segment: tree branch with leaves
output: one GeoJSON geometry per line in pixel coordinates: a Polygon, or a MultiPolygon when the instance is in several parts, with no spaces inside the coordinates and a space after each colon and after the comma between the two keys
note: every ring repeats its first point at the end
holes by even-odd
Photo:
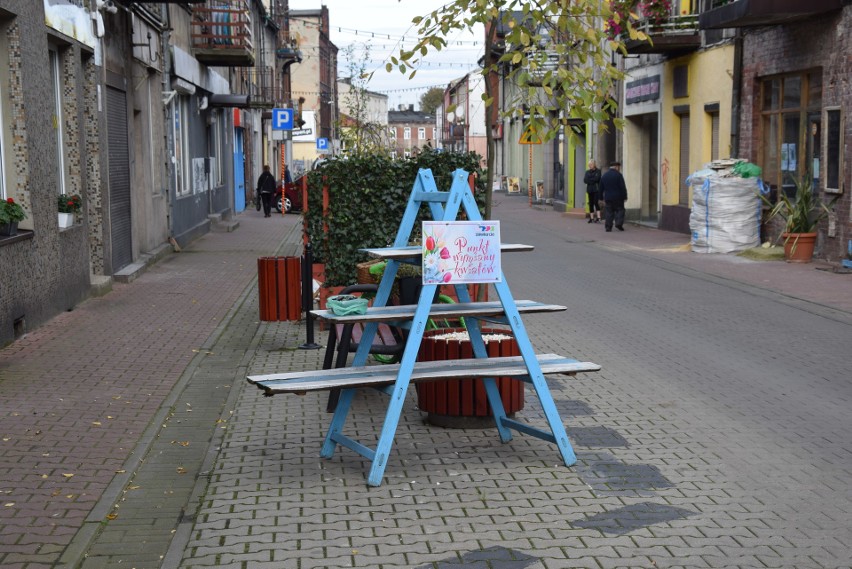
{"type": "MultiPolygon", "coordinates": [[[[553,140],[564,126],[576,122],[594,121],[603,124],[610,120],[620,129],[624,120],[617,118],[616,84],[625,77],[611,56],[615,52],[627,53],[620,35],[611,34],[609,29],[614,21],[631,39],[648,40],[646,35],[633,28],[631,17],[611,9],[609,0],[453,0],[439,9],[413,20],[419,38],[413,47],[400,50],[386,66],[388,71],[395,69],[413,79],[419,65],[430,52],[443,50],[457,33],[481,25],[485,26],[486,42],[481,72],[486,78],[486,91],[483,97],[489,119],[494,116],[519,118],[544,142],[553,140]],[[500,109],[488,77],[493,74],[499,74],[519,87],[500,109]]],[[[493,186],[493,138],[490,123],[486,129],[489,150],[488,189],[493,186]]],[[[490,191],[485,213],[490,214],[490,191]]]]}

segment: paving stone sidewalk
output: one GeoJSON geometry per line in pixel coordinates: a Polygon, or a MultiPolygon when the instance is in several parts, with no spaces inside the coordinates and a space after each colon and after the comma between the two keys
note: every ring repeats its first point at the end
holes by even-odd
{"type": "MultiPolygon", "coordinates": [[[[257,273],[256,257],[274,254],[285,241],[297,242],[298,216],[265,219],[251,211],[238,217],[242,225],[233,233],[211,233],[178,253],[170,254],[130,284],[116,284],[105,297],[90,299],[0,351],[0,565],[5,568],[53,567],[64,551],[67,560],[80,552],[102,524],[109,524],[108,516],[117,514],[116,521],[125,519],[111,507],[131,485],[132,477],[163,423],[172,420],[177,396],[186,383],[186,373],[207,368],[209,345],[228,330],[226,325],[233,306],[243,297],[257,273]]],[[[165,460],[162,469],[174,472],[178,465],[165,460]]],[[[184,454],[204,449],[176,445],[184,454]]],[[[258,321],[241,323],[248,335],[258,321]]],[[[141,550],[135,537],[124,540],[141,550]]],[[[216,426],[205,424],[208,439],[216,426]]],[[[178,419],[183,420],[191,410],[183,408],[178,419]]],[[[218,365],[231,368],[233,364],[219,360],[218,365]]],[[[194,480],[196,473],[188,473],[184,478],[194,480]]],[[[140,519],[138,525],[151,523],[140,519]]]]}
{"type": "MultiPolygon", "coordinates": [[[[844,492],[852,467],[848,445],[849,421],[831,423],[844,413],[838,401],[821,400],[819,390],[833,388],[842,399],[849,391],[842,384],[852,314],[832,306],[831,298],[843,304],[844,281],[831,280],[836,292],[820,291],[825,303],[753,285],[767,269],[760,264],[724,263],[706,273],[682,246],[685,238],[633,226],[609,240],[577,220],[503,204],[498,211],[506,236],[536,244],[536,253],[503,257],[516,298],[535,298],[569,305],[569,314],[524,318],[537,351],[555,351],[604,364],[603,371],[553,383],[554,396],[580,460],[574,468],[564,468],[553,445],[517,433],[511,443],[502,445],[493,429],[446,430],[425,424],[410,392],[381,487],[371,489],[364,484],[369,462],[343,448],[329,461],[318,457],[328,419],[324,393],[266,398],[254,387],[243,385],[184,552],[169,567],[350,567],[440,569],[460,568],[693,567],[848,567],[852,504],[844,492]],[[761,315],[773,312],[765,324],[772,330],[790,314],[822,330],[820,356],[784,369],[783,346],[767,349],[749,339],[763,333],[761,315]],[[713,361],[726,354],[731,362],[716,368],[713,361]],[[634,282],[647,283],[648,289],[629,290],[634,282]]],[[[283,323],[261,327],[249,371],[255,374],[312,366],[303,353],[292,349],[305,339],[298,325],[283,323]]],[[[346,432],[369,444],[382,424],[385,396],[367,392],[357,396],[346,432]]],[[[522,418],[541,424],[543,417],[529,392],[522,418]]]]}
{"type": "MultiPolygon", "coordinates": [[[[520,435],[504,446],[491,429],[456,431],[427,426],[409,396],[382,487],[366,488],[367,461],[343,448],[329,461],[317,457],[327,420],[324,395],[265,397],[244,382],[245,374],[319,368],[320,352],[296,348],[305,341],[304,323],[258,323],[255,258],[294,246],[295,215],[277,224],[249,212],[235,234],[212,234],[154,267],[136,281],[64,315],[0,352],[0,486],[4,505],[0,513],[0,566],[7,567],[332,567],[504,567],[849,567],[850,520],[848,426],[828,422],[844,399],[822,401],[817,398],[846,368],[834,345],[850,337],[852,276],[823,274],[812,268],[688,254],[685,236],[630,226],[619,235],[504,197],[495,210],[518,241],[533,240],[537,253],[505,260],[516,298],[537,298],[569,305],[569,315],[525,319],[535,347],[603,363],[604,371],[555,384],[554,395],[580,461],[566,470],[552,444],[520,435]],[[739,352],[759,331],[755,316],[769,310],[789,312],[819,328],[822,349],[799,368],[784,371],[771,362],[784,350],[739,352]],[[711,353],[695,352],[685,321],[744,321],[742,333],[710,335],[711,353]],[[819,376],[803,385],[815,395],[802,401],[780,392],[764,369],[772,369],[788,389],[806,368],[819,376]],[[748,368],[716,377],[699,367],[721,350],[748,368]],[[652,289],[633,297],[625,292],[633,278],[649,279],[652,289]],[[641,318],[633,300],[660,313],[652,323],[641,318]],[[785,416],[774,433],[761,422],[774,414],[785,416]],[[665,289],[683,298],[670,304],[655,296],[665,289]],[[608,342],[624,342],[623,357],[608,352],[608,342]],[[822,404],[824,425],[810,422],[822,404]]],[[[380,426],[383,397],[366,392],[356,399],[351,432],[366,441],[380,426]]],[[[524,418],[540,422],[541,413],[531,404],[522,411],[524,418]]]]}

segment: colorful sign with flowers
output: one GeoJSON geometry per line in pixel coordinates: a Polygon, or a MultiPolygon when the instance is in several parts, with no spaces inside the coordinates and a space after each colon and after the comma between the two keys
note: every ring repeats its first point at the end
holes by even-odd
{"type": "Polygon", "coordinates": [[[423,244],[422,266],[423,284],[456,284],[501,282],[502,278],[500,246],[500,232],[499,221],[458,221],[450,222],[424,221],[422,226],[423,244]]]}

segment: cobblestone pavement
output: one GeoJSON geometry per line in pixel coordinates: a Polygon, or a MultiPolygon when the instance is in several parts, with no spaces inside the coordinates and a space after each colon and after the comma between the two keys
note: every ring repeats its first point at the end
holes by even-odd
{"type": "MultiPolygon", "coordinates": [[[[529,207],[519,198],[502,196],[495,207],[506,241],[535,244],[535,252],[504,255],[503,262],[514,296],[565,304],[568,312],[524,318],[534,347],[600,363],[603,371],[550,382],[579,460],[573,468],[562,467],[554,445],[519,434],[503,445],[493,429],[452,430],[425,425],[411,390],[381,488],[366,487],[367,460],[343,448],[329,461],[317,457],[328,419],[324,394],[266,397],[243,381],[246,374],[319,367],[320,351],[296,349],[306,341],[304,323],[258,323],[254,258],[293,244],[293,215],[277,226],[247,214],[235,234],[212,234],[102,299],[92,300],[0,352],[0,488],[5,506],[0,511],[0,567],[205,567],[555,568],[596,567],[850,567],[851,386],[846,361],[852,336],[852,276],[815,271],[816,264],[803,266],[688,253],[685,236],[631,226],[623,233],[604,233],[602,227],[529,207]],[[789,340],[783,333],[794,325],[803,337],[789,340]]],[[[368,392],[357,396],[347,432],[369,443],[381,425],[384,396],[368,392]]],[[[528,391],[522,419],[544,422],[534,396],[528,391]]]]}
{"type": "Polygon", "coordinates": [[[88,300],[0,351],[0,547],[0,567],[52,567],[73,540],[81,544],[113,515],[112,505],[125,490],[160,426],[170,416],[172,403],[183,385],[181,378],[207,357],[205,345],[223,330],[223,321],[257,274],[256,257],[274,253],[286,235],[296,229],[297,215],[274,221],[252,212],[239,216],[242,224],[235,233],[212,233],[177,254],[170,254],[130,284],[116,284],[107,296],[88,300]]]}
{"type": "MultiPolygon", "coordinates": [[[[426,425],[410,393],[381,488],[366,487],[367,460],[341,448],[330,461],[317,458],[327,422],[324,394],[265,398],[252,386],[243,387],[179,566],[184,567],[379,567],[383,568],[528,567],[564,568],[587,567],[849,567],[852,511],[848,489],[852,467],[847,353],[852,335],[852,314],[842,309],[851,292],[849,276],[820,274],[808,267],[819,285],[829,276],[830,291],[813,284],[796,297],[790,283],[777,283],[777,291],[754,285],[768,275],[797,275],[806,271],[783,263],[760,263],[697,256],[684,250],[685,238],[630,226],[624,234],[604,234],[602,229],[506,200],[494,210],[503,221],[503,239],[537,245],[534,253],[504,255],[504,267],[515,296],[567,304],[568,313],[525,317],[536,351],[561,353],[603,364],[603,372],[554,381],[554,395],[580,459],[574,468],[562,467],[554,445],[521,435],[502,445],[493,429],[459,431],[426,425]],[[793,323],[804,339],[783,336],[793,323]]],[[[262,325],[250,369],[252,374],[294,369],[294,353],[303,336],[297,324],[262,325]]],[[[383,396],[366,392],[357,397],[348,433],[372,442],[382,420],[383,396]]],[[[542,424],[543,417],[531,392],[520,416],[542,424]]]]}

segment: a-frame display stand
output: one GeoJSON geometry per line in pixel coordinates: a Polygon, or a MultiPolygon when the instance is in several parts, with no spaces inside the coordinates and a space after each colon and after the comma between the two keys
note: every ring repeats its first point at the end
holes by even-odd
{"type": "MultiPolygon", "coordinates": [[[[343,388],[321,451],[321,456],[331,458],[338,444],[351,449],[372,461],[367,483],[372,486],[380,486],[390,452],[424,332],[438,285],[426,284],[422,289],[413,317],[406,344],[394,383],[382,388],[390,397],[383,425],[374,451],[342,433],[357,388],[343,388]]],[[[455,221],[462,209],[470,221],[483,220],[468,184],[468,173],[460,169],[454,172],[449,192],[438,191],[431,170],[420,169],[392,248],[369,251],[388,260],[373,306],[385,307],[389,300],[394,279],[401,262],[420,263],[421,249],[408,247],[420,207],[428,206],[435,221],[455,221]]],[[[527,376],[523,379],[533,385],[547,422],[549,432],[506,417],[494,376],[482,378],[501,441],[507,442],[512,439],[511,429],[555,443],[566,466],[574,465],[576,459],[537,358],[505,278],[502,274],[501,281],[494,284],[506,323],[510,326],[521,353],[527,376]]],[[[489,362],[477,318],[467,318],[467,327],[475,357],[487,368],[489,362]]],[[[353,360],[353,367],[365,366],[378,324],[370,321],[365,326],[362,338],[353,360]]],[[[466,286],[454,284],[460,303],[472,303],[466,286]]],[[[497,365],[493,370],[495,376],[501,376],[497,365]]]]}

